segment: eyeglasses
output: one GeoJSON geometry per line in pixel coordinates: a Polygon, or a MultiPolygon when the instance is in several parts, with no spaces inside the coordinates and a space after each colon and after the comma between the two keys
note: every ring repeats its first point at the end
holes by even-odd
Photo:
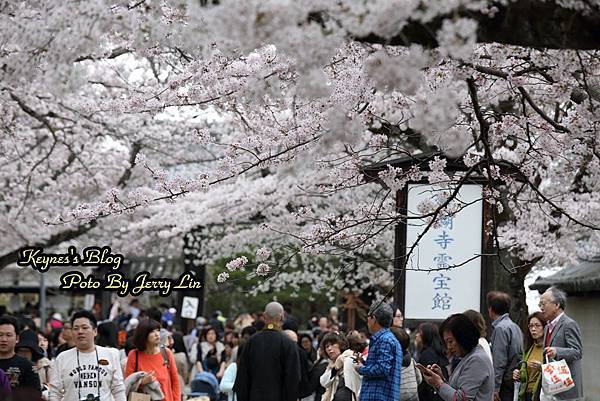
{"type": "Polygon", "coordinates": [[[543,326],[541,324],[537,323],[533,323],[528,325],[528,328],[542,328],[543,326]]]}

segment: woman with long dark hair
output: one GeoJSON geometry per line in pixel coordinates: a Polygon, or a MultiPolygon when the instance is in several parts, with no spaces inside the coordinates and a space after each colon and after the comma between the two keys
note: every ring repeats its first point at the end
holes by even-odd
{"type": "Polygon", "coordinates": [[[527,319],[527,328],[524,340],[524,351],[521,363],[513,373],[513,379],[521,383],[519,394],[519,401],[537,401],[540,399],[541,379],[541,368],[543,361],[543,339],[546,322],[541,312],[536,312],[529,315],[527,319]]]}
{"type": "MultiPolygon", "coordinates": [[[[416,333],[415,342],[419,352],[418,362],[424,366],[433,365],[437,365],[441,367],[444,378],[448,378],[447,367],[449,362],[445,355],[438,327],[435,323],[422,323],[418,328],[416,333]]],[[[428,385],[424,380],[418,386],[419,401],[441,401],[441,399],[437,394],[432,387],[428,385]]]]}
{"type": "Polygon", "coordinates": [[[40,359],[38,360],[35,366],[42,386],[44,390],[42,391],[47,391],[47,386],[49,382],[51,372],[53,364],[52,357],[53,359],[53,351],[49,340],[49,336],[39,331],[38,330],[37,335],[38,345],[45,355],[40,359]]]}

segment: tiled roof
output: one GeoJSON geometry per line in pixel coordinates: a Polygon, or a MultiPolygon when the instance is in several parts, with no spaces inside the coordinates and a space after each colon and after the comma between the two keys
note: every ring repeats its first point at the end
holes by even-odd
{"type": "Polygon", "coordinates": [[[547,277],[538,277],[534,283],[528,287],[531,289],[542,292],[551,286],[555,286],[565,291],[569,294],[585,293],[592,292],[600,292],[600,254],[575,266],[570,266],[566,267],[555,274],[547,277]]]}

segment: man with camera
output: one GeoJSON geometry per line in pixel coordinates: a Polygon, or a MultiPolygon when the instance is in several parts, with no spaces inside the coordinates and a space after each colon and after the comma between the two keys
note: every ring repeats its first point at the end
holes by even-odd
{"type": "Polygon", "coordinates": [[[83,310],[73,314],[71,320],[75,344],[75,348],[63,352],[57,357],[52,373],[50,382],[49,401],[97,401],[104,400],[125,401],[126,399],[123,377],[117,350],[95,345],[94,339],[97,334],[97,320],[91,312],[83,310]]]}

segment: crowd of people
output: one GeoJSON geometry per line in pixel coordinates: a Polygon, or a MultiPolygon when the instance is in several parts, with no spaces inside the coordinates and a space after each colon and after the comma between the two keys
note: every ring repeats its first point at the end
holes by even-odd
{"type": "Polygon", "coordinates": [[[173,401],[202,396],[214,401],[501,401],[517,398],[521,401],[539,401],[541,396],[541,367],[546,359],[563,359],[568,363],[575,385],[571,390],[557,395],[560,400],[581,399],[583,395],[581,368],[582,350],[580,329],[565,313],[566,295],[552,286],[540,297],[540,311],[530,314],[524,331],[508,317],[512,299],[507,294],[495,291],[487,294],[487,309],[492,329],[489,337],[485,319],[479,312],[471,310],[449,316],[441,325],[426,321],[411,331],[403,327],[402,310],[384,302],[375,302],[367,314],[367,331],[344,330],[333,307],[328,316],[314,317],[308,330],[299,330],[298,321],[276,301],[267,304],[261,316],[246,314],[227,320],[218,312],[209,320],[199,318],[195,327],[186,334],[173,330],[174,310],[153,308],[145,310],[135,300],[126,314],[113,320],[100,322],[92,311],[78,310],[66,320],[56,313],[45,329],[39,329],[30,317],[0,316],[0,400],[93,401],[143,399],[173,401]]]}

